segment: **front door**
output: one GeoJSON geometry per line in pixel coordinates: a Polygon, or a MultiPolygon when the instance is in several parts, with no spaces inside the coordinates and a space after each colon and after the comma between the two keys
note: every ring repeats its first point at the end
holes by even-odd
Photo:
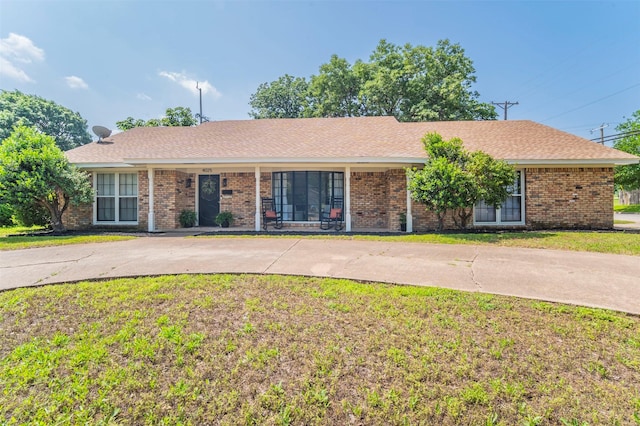
{"type": "Polygon", "coordinates": [[[219,175],[199,175],[198,183],[199,203],[199,226],[215,226],[215,218],[218,214],[220,210],[219,204],[220,200],[219,185],[219,175]]]}

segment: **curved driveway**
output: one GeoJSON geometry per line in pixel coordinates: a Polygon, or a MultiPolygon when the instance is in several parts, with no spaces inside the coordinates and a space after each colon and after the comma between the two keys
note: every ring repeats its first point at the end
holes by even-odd
{"type": "Polygon", "coordinates": [[[505,248],[501,247],[318,239],[272,238],[190,238],[175,235],[142,237],[127,241],[39,248],[0,252],[0,289],[100,278],[182,273],[236,273],[281,274],[347,278],[361,280],[440,287],[500,294],[606,308],[640,314],[640,257],[554,250],[505,248]]]}

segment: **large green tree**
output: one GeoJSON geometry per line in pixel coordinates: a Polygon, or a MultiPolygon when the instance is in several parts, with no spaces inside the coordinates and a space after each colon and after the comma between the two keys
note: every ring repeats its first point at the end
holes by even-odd
{"type": "MultiPolygon", "coordinates": [[[[640,156],[640,110],[637,110],[625,121],[617,126],[616,131],[628,135],[614,142],[614,148],[618,149],[625,152],[640,156]]],[[[640,164],[629,165],[616,167],[614,180],[616,184],[621,188],[628,191],[640,189],[640,164]]]]}
{"type": "Polygon", "coordinates": [[[298,118],[302,117],[307,103],[308,89],[308,82],[303,78],[299,78],[286,74],[275,81],[261,84],[255,94],[251,95],[250,100],[250,106],[253,108],[249,115],[254,118],[298,118]]]}
{"type": "Polygon", "coordinates": [[[309,85],[304,78],[296,78],[286,75],[271,83],[263,83],[252,96],[250,105],[253,109],[249,114],[255,118],[341,117],[354,116],[394,116],[400,121],[494,120],[497,116],[494,105],[478,102],[479,94],[471,88],[476,81],[474,65],[459,44],[454,44],[447,40],[440,40],[435,47],[405,45],[399,46],[382,39],[367,61],[358,60],[352,65],[345,59],[333,55],[328,63],[321,65],[318,74],[311,76],[309,85]]]}
{"type": "Polygon", "coordinates": [[[435,212],[438,220],[438,229],[442,231],[447,211],[451,213],[455,224],[461,228],[466,228],[472,214],[474,205],[483,199],[486,204],[499,208],[509,194],[509,187],[514,183],[515,171],[512,166],[501,160],[496,160],[482,151],[469,152],[464,149],[462,140],[455,138],[446,141],[438,133],[428,133],[422,140],[427,156],[425,166],[421,169],[414,168],[407,170],[409,181],[408,187],[413,199],[424,204],[427,209],[435,212]]]}
{"type": "Polygon", "coordinates": [[[16,210],[26,213],[35,209],[46,209],[52,230],[57,233],[65,232],[62,216],[70,204],[90,203],[93,199],[93,192],[87,174],[78,170],[75,166],[71,165],[62,151],[56,145],[54,138],[44,134],[33,127],[17,126],[11,134],[0,144],[0,199],[9,204],[16,210]]]}
{"type": "Polygon", "coordinates": [[[165,126],[169,127],[178,126],[186,126],[184,127],[194,126],[198,123],[190,108],[178,106],[174,108],[167,108],[165,112],[165,116],[159,119],[153,118],[148,120],[138,119],[131,117],[116,122],[116,125],[120,130],[125,131],[137,127],[154,127],[165,126]]]}
{"type": "Polygon", "coordinates": [[[0,95],[0,142],[8,137],[16,125],[33,126],[41,132],[54,138],[58,147],[64,151],[89,143],[92,139],[87,130],[87,122],[78,113],[56,103],[38,96],[25,94],[19,91],[9,91],[1,90],[0,95]]]}

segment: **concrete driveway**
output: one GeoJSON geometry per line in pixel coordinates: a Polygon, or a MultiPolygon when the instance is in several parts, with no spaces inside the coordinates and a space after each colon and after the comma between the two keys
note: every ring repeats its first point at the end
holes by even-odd
{"type": "Polygon", "coordinates": [[[186,238],[182,236],[149,236],[121,242],[75,245],[0,252],[0,289],[91,279],[178,273],[234,273],[285,274],[342,278],[437,287],[509,295],[612,309],[640,314],[640,257],[551,250],[507,248],[484,246],[378,242],[323,239],[265,238],[186,238]]]}

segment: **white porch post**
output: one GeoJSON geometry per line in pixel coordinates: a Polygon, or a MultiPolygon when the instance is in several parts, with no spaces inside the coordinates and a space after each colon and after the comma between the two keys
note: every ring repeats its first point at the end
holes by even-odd
{"type": "Polygon", "coordinates": [[[406,190],[407,195],[406,204],[407,205],[406,210],[406,232],[409,233],[413,232],[412,219],[412,205],[411,192],[408,188],[409,188],[409,176],[407,176],[407,192],[406,190]]]}
{"type": "Polygon", "coordinates": [[[261,227],[261,207],[260,184],[260,167],[256,165],[255,170],[255,193],[256,191],[255,198],[255,231],[260,231],[261,227]]]}
{"type": "Polygon", "coordinates": [[[344,185],[345,185],[344,189],[345,193],[345,212],[346,210],[345,219],[346,223],[345,232],[351,232],[351,217],[350,194],[350,166],[345,166],[345,180],[344,185]]]}
{"type": "Polygon", "coordinates": [[[154,168],[147,168],[148,178],[148,201],[149,205],[148,212],[148,231],[152,233],[155,229],[154,201],[154,168]]]}

